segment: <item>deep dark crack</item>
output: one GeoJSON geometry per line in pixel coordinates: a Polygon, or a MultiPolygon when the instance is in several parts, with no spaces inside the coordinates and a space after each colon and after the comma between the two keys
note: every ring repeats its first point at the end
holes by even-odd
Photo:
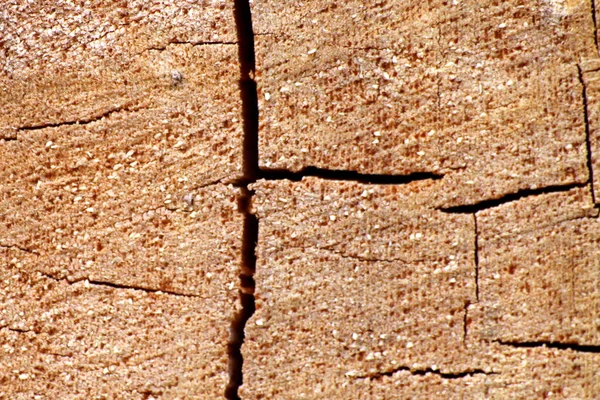
{"type": "Polygon", "coordinates": [[[230,380],[225,393],[226,399],[239,399],[238,390],[243,383],[243,356],[241,349],[245,339],[245,327],[247,322],[255,312],[255,300],[254,296],[255,282],[253,277],[256,267],[256,246],[258,239],[258,233],[259,225],[257,217],[249,211],[251,201],[253,193],[246,188],[242,188],[242,195],[239,202],[239,211],[244,214],[244,222],[243,231],[240,279],[240,290],[239,294],[241,305],[241,309],[235,316],[230,327],[230,336],[228,345],[229,367],[230,380]]]}
{"type": "Polygon", "coordinates": [[[491,208],[497,207],[504,204],[520,200],[527,197],[553,193],[565,192],[577,188],[582,188],[588,186],[590,182],[586,182],[582,183],[575,183],[560,185],[552,185],[535,189],[523,189],[516,192],[507,194],[499,198],[483,200],[474,204],[439,208],[440,211],[448,213],[459,214],[469,214],[474,213],[491,208]]]}
{"type": "Polygon", "coordinates": [[[425,172],[414,173],[405,175],[381,174],[366,174],[355,171],[325,169],[312,166],[308,166],[297,172],[279,169],[261,169],[261,178],[268,180],[284,180],[299,181],[306,177],[314,177],[326,180],[347,181],[351,181],[368,184],[389,185],[405,184],[413,181],[430,179],[435,180],[443,178],[443,175],[425,172]]]}
{"type": "Polygon", "coordinates": [[[228,345],[229,365],[229,372],[230,380],[225,392],[225,399],[240,399],[238,392],[239,387],[243,384],[243,362],[244,360],[241,348],[245,340],[245,327],[247,322],[255,311],[255,299],[253,294],[244,293],[240,291],[241,310],[236,315],[231,324],[230,331],[230,336],[228,345]]]}
{"type": "Polygon", "coordinates": [[[420,369],[412,369],[406,366],[401,366],[390,370],[357,376],[356,379],[367,379],[376,380],[386,376],[392,376],[397,373],[402,371],[406,371],[413,375],[420,376],[431,374],[437,375],[444,379],[458,379],[470,376],[479,375],[496,375],[500,373],[496,372],[489,372],[479,369],[475,369],[457,372],[442,372],[438,370],[433,370],[432,368],[420,369]]]}
{"type": "Polygon", "coordinates": [[[519,348],[547,348],[563,350],[569,350],[578,352],[591,353],[600,353],[600,346],[596,345],[583,345],[575,343],[554,342],[550,341],[526,341],[522,342],[516,341],[511,341],[495,340],[494,342],[501,345],[519,348]]]}
{"type": "Polygon", "coordinates": [[[229,400],[239,400],[239,387],[243,384],[243,368],[244,358],[242,352],[242,346],[245,340],[245,331],[246,323],[255,312],[254,281],[253,277],[256,267],[256,245],[258,238],[258,219],[250,211],[250,204],[253,193],[248,189],[248,185],[256,181],[260,175],[258,164],[258,127],[259,119],[257,87],[254,80],[255,68],[254,35],[249,0],[234,0],[234,17],[236,25],[240,76],[239,85],[242,104],[242,116],[244,137],[243,142],[243,178],[237,183],[242,192],[239,203],[239,210],[244,216],[240,278],[240,294],[241,310],[234,316],[230,328],[230,336],[228,346],[229,382],[225,390],[224,397],[229,400]]]}

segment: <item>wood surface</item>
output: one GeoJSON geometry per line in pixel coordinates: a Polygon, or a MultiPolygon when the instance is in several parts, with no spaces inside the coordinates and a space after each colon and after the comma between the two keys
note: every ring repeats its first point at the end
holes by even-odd
{"type": "Polygon", "coordinates": [[[597,22],[600,6],[595,0],[442,1],[390,0],[343,1],[203,0],[100,1],[10,0],[0,6],[0,284],[0,399],[600,399],[600,64],[597,22]]]}

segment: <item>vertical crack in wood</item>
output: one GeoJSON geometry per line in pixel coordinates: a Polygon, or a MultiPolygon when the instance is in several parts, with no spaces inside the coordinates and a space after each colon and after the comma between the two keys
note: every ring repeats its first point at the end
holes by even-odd
{"type": "Polygon", "coordinates": [[[477,217],[476,213],[473,213],[474,227],[474,253],[475,275],[475,286],[476,302],[479,302],[480,297],[479,284],[479,233],[478,228],[477,217]]]}
{"type": "Polygon", "coordinates": [[[234,16],[237,33],[238,53],[240,69],[240,76],[239,85],[242,104],[243,137],[243,176],[239,183],[242,193],[239,204],[239,210],[244,216],[244,223],[242,237],[242,246],[239,295],[241,306],[240,311],[235,315],[230,327],[230,336],[228,346],[229,368],[229,382],[225,390],[225,398],[229,400],[239,400],[239,387],[243,384],[243,365],[244,361],[242,349],[245,339],[245,328],[247,322],[255,312],[254,281],[253,277],[256,267],[256,246],[258,239],[258,218],[250,212],[250,208],[253,192],[247,187],[259,178],[258,155],[258,103],[256,83],[254,79],[255,66],[254,37],[249,0],[234,0],[234,16]]]}

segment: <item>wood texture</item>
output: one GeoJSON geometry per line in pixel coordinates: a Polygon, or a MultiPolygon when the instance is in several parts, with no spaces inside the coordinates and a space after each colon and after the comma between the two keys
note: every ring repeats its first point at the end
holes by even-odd
{"type": "Polygon", "coordinates": [[[587,0],[451,1],[376,0],[358,1],[187,0],[70,2],[10,0],[0,7],[0,287],[0,399],[591,399],[600,399],[600,105],[599,2],[587,0]]]}

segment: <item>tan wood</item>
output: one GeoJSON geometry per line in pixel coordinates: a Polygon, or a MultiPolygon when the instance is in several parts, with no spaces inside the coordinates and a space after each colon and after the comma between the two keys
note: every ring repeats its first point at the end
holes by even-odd
{"type": "Polygon", "coordinates": [[[10,0],[0,6],[0,380],[0,399],[565,399],[600,399],[600,200],[600,60],[597,29],[600,2],[587,0],[453,1],[380,0],[344,1],[203,0],[99,1],[10,0]]]}

